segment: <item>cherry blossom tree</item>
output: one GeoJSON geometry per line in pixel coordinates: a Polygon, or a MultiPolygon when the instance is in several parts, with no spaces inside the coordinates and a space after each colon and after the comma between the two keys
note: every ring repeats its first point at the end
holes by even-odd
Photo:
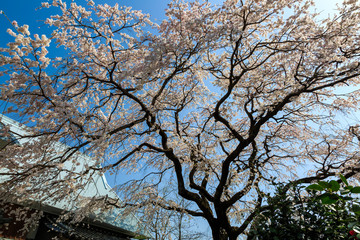
{"type": "Polygon", "coordinates": [[[19,136],[21,144],[8,145],[1,150],[2,188],[12,192],[18,201],[31,198],[40,201],[64,199],[84,186],[89,176],[104,173],[118,175],[119,182],[115,187],[123,199],[123,203],[107,198],[92,198],[84,203],[84,208],[114,206],[130,209],[142,208],[150,213],[155,206],[206,220],[211,228],[213,239],[236,239],[241,235],[246,235],[253,219],[266,207],[262,197],[271,191],[269,182],[285,182],[306,183],[327,178],[341,173],[348,178],[360,171],[356,122],[342,121],[359,108],[360,5],[351,0],[340,6],[336,15],[321,19],[311,11],[312,1],[284,0],[227,0],[220,6],[213,6],[206,2],[196,1],[171,3],[161,24],[153,24],[147,15],[121,6],[96,5],[90,0],[85,7],[56,0],[42,6],[58,8],[60,12],[45,21],[54,30],[50,36],[31,34],[29,26],[13,24],[16,29],[7,31],[16,39],[1,50],[2,73],[9,78],[1,87],[1,99],[9,103],[8,113],[16,112],[23,123],[33,126],[27,135],[19,136]],[[94,162],[84,162],[77,166],[78,153],[87,154],[94,162]],[[169,196],[161,195],[161,187],[170,186],[177,190],[169,196]],[[120,176],[125,173],[135,177],[124,184],[120,176]],[[55,150],[59,142],[67,144],[60,152],[55,150]],[[175,199],[182,199],[190,204],[180,205],[175,199]]]}

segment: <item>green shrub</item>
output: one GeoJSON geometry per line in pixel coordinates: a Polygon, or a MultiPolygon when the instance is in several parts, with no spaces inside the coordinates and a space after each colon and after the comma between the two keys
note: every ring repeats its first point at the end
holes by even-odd
{"type": "Polygon", "coordinates": [[[268,206],[263,208],[254,221],[250,230],[248,239],[256,239],[260,240],[271,239],[295,239],[356,239],[348,233],[352,230],[360,238],[360,205],[357,198],[353,198],[353,194],[360,193],[360,187],[354,187],[349,185],[345,178],[341,175],[341,180],[337,181],[323,181],[307,186],[294,184],[290,185],[277,185],[277,189],[274,196],[268,196],[267,199],[268,206]]]}

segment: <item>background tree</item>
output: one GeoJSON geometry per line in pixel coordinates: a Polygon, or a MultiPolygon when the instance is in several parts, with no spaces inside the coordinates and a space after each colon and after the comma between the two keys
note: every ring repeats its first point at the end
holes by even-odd
{"type": "MultiPolygon", "coordinates": [[[[164,209],[159,207],[153,208],[153,214],[149,214],[149,211],[145,212],[144,215],[140,215],[143,223],[147,226],[147,230],[153,235],[154,240],[190,240],[211,239],[204,231],[193,219],[189,219],[186,213],[182,212],[178,212],[164,209]]],[[[182,206],[181,203],[180,201],[180,206],[182,206]]]]}
{"type": "Polygon", "coordinates": [[[331,204],[323,204],[316,194],[311,194],[304,192],[304,186],[299,185],[288,187],[283,185],[278,187],[277,191],[275,195],[267,199],[268,206],[264,207],[263,211],[257,216],[252,225],[248,239],[349,239],[349,230],[348,225],[356,219],[350,210],[351,206],[347,201],[336,201],[331,204]]]}
{"type": "MultiPolygon", "coordinates": [[[[147,230],[152,234],[154,240],[206,240],[211,239],[210,234],[204,232],[203,226],[188,216],[185,212],[181,212],[175,211],[170,208],[164,209],[157,205],[152,205],[147,207],[145,211],[139,211],[138,213],[139,217],[144,225],[147,226],[147,230]]],[[[174,200],[173,191],[166,187],[161,189],[161,195],[174,200]]],[[[189,208],[191,203],[187,202],[183,199],[179,199],[179,197],[175,197],[177,204],[183,208],[189,208]]]]}
{"type": "Polygon", "coordinates": [[[167,17],[159,26],[150,22],[147,15],[124,7],[103,5],[96,5],[90,0],[85,7],[56,0],[51,3],[44,3],[42,7],[57,7],[60,12],[45,21],[54,29],[51,37],[31,35],[27,25],[19,26],[14,22],[15,31],[7,31],[16,39],[3,49],[0,62],[8,81],[1,86],[1,99],[11,104],[6,113],[16,112],[23,123],[33,125],[30,133],[20,137],[21,146],[8,146],[1,151],[2,191],[11,191],[19,201],[29,198],[44,201],[50,196],[54,201],[68,197],[70,193],[84,186],[90,175],[106,172],[110,174],[127,172],[133,175],[140,170],[147,173],[118,187],[125,203],[93,198],[84,202],[84,209],[109,205],[133,208],[158,206],[205,219],[209,224],[214,239],[235,239],[241,234],[246,234],[250,224],[263,204],[264,194],[270,191],[269,183],[275,175],[279,182],[291,179],[304,183],[327,178],[341,172],[346,177],[354,176],[359,170],[358,147],[354,139],[358,128],[338,120],[358,109],[360,8],[355,1],[346,1],[335,16],[320,21],[310,10],[311,1],[226,0],[219,8],[204,2],[172,2],[166,12],[167,17]],[[191,204],[186,208],[160,194],[165,184],[174,186],[179,196],[191,204]],[[76,167],[76,152],[83,152],[97,161],[95,165],[84,164],[76,167]],[[59,141],[68,145],[60,153],[54,154],[59,141]],[[57,45],[60,50],[51,53],[50,43],[57,45]],[[304,169],[311,169],[308,176],[303,173],[304,169]],[[146,31],[153,28],[152,33],[146,31]]]}
{"type": "Polygon", "coordinates": [[[357,239],[360,235],[360,210],[359,199],[357,195],[360,191],[360,187],[350,185],[344,176],[340,175],[340,179],[337,181],[333,180],[329,181],[322,181],[309,185],[303,185],[295,183],[281,184],[277,187],[276,193],[272,196],[268,195],[266,200],[268,205],[262,207],[252,224],[248,239],[284,239],[288,238],[295,239],[357,239]]]}

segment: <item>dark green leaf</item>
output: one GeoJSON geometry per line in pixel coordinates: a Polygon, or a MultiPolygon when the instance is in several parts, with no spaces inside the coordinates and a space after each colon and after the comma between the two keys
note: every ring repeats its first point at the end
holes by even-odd
{"type": "Polygon", "coordinates": [[[321,198],[321,202],[324,204],[332,204],[336,203],[337,199],[332,197],[328,195],[326,196],[325,196],[321,198]]]}
{"type": "Polygon", "coordinates": [[[340,179],[341,179],[343,183],[346,183],[344,184],[348,186],[349,185],[345,177],[341,174],[340,175],[340,179]]]}
{"type": "Polygon", "coordinates": [[[351,193],[360,193],[360,187],[355,187],[351,189],[351,193]]]}
{"type": "Polygon", "coordinates": [[[319,185],[325,189],[330,187],[330,184],[327,182],[323,181],[319,181],[318,184],[319,185]]]}
{"type": "Polygon", "coordinates": [[[340,185],[337,181],[333,180],[331,180],[329,184],[330,184],[330,186],[331,190],[335,192],[339,190],[340,189],[340,185]]]}
{"type": "Polygon", "coordinates": [[[352,211],[355,212],[359,212],[360,210],[360,205],[356,204],[353,204],[352,207],[352,211]]]}
{"type": "Polygon", "coordinates": [[[322,191],[325,189],[323,187],[317,184],[312,184],[310,185],[305,189],[310,190],[322,191]]]}

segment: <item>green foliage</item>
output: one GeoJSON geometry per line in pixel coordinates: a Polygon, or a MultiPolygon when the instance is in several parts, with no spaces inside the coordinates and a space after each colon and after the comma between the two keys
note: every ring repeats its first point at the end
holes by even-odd
{"type": "Polygon", "coordinates": [[[354,187],[349,184],[344,176],[340,176],[341,181],[319,181],[318,183],[307,186],[297,185],[288,186],[284,185],[277,185],[276,195],[267,197],[268,206],[261,209],[251,228],[248,239],[256,239],[260,240],[271,239],[350,239],[355,239],[355,236],[349,237],[349,231],[352,230],[360,237],[360,205],[357,201],[358,199],[353,197],[353,194],[360,193],[360,187],[354,187]]]}
{"type": "Polygon", "coordinates": [[[345,208],[349,213],[348,226],[348,230],[356,232],[356,237],[360,239],[360,206],[359,199],[352,195],[360,193],[360,186],[351,186],[343,175],[340,175],[340,179],[342,183],[343,187],[342,188],[338,182],[333,180],[328,182],[321,181],[316,184],[312,184],[305,189],[312,191],[315,195],[315,199],[321,201],[322,204],[331,206],[340,202],[344,204],[345,208]]]}

